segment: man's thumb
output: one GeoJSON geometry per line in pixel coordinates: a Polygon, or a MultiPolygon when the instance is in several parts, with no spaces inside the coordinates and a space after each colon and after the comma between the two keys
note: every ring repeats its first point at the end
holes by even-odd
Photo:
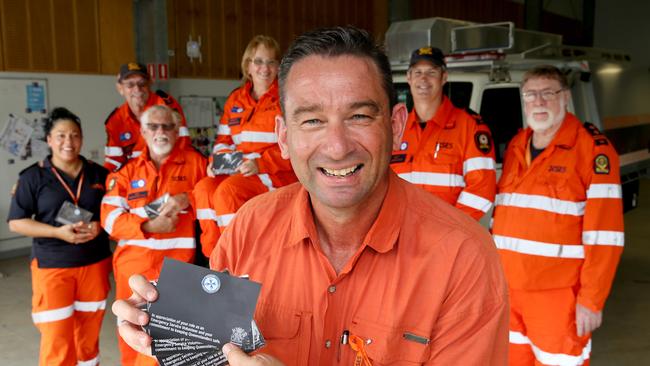
{"type": "Polygon", "coordinates": [[[231,343],[227,343],[222,347],[222,351],[231,365],[247,365],[247,359],[250,357],[238,347],[231,343]]]}

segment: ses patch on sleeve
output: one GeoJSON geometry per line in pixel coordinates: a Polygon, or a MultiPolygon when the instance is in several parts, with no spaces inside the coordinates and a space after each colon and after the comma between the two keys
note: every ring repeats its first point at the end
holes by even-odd
{"type": "Polygon", "coordinates": [[[111,178],[111,179],[108,185],[107,190],[107,191],[111,191],[115,186],[117,179],[118,178],[111,178]]]}
{"type": "Polygon", "coordinates": [[[609,158],[604,154],[600,154],[595,157],[594,162],[594,170],[595,174],[609,174],[610,172],[610,167],[609,158]]]}
{"type": "Polygon", "coordinates": [[[12,197],[15,196],[16,190],[17,190],[18,182],[17,182],[12,186],[11,191],[11,195],[12,197]]]}
{"type": "Polygon", "coordinates": [[[480,131],[475,134],[474,138],[477,149],[481,151],[482,153],[487,154],[491,152],[492,148],[492,140],[488,132],[480,131]]]}

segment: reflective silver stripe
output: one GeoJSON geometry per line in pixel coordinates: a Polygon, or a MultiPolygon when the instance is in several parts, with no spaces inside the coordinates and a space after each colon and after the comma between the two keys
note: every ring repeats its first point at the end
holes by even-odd
{"type": "Polygon", "coordinates": [[[128,204],[125,198],[120,196],[104,196],[101,203],[103,204],[107,204],[109,205],[118,207],[129,208],[128,204]]]}
{"type": "Polygon", "coordinates": [[[223,215],[218,215],[217,218],[217,222],[219,227],[226,227],[232,220],[235,216],[235,214],[225,214],[223,215]]]}
{"type": "Polygon", "coordinates": [[[222,143],[220,143],[213,146],[213,153],[217,153],[222,150],[235,150],[236,146],[222,143]]]}
{"type": "Polygon", "coordinates": [[[99,310],[104,310],[106,306],[106,299],[99,301],[75,301],[74,304],[74,308],[76,311],[87,312],[95,312],[99,310]]]}
{"type": "Polygon", "coordinates": [[[180,127],[179,128],[179,136],[181,137],[186,136],[190,136],[188,127],[182,126],[180,127]]]}
{"type": "Polygon", "coordinates": [[[494,159],[485,157],[478,157],[474,158],[471,158],[464,161],[463,166],[463,175],[465,175],[469,172],[476,170],[495,170],[495,163],[494,159]]]}
{"type": "Polygon", "coordinates": [[[620,184],[591,184],[587,192],[587,199],[598,198],[622,198],[622,192],[620,184]]]}
{"type": "Polygon", "coordinates": [[[585,364],[583,363],[590,358],[591,344],[591,338],[583,349],[581,355],[571,355],[559,353],[552,353],[544,351],[531,342],[530,339],[521,333],[513,331],[509,331],[509,338],[511,344],[529,344],[536,359],[541,363],[547,365],[573,366],[585,364]]]}
{"type": "Polygon", "coordinates": [[[123,154],[123,149],[120,147],[106,146],[105,149],[105,156],[122,156],[123,154]]]}
{"type": "Polygon", "coordinates": [[[248,153],[250,154],[245,154],[242,156],[246,159],[250,160],[257,159],[258,159],[262,156],[258,153],[248,153]]]}
{"type": "Polygon", "coordinates": [[[238,145],[244,142],[267,143],[277,143],[277,137],[274,132],[262,132],[248,131],[244,131],[238,134],[232,136],[234,142],[238,145]]]}
{"type": "Polygon", "coordinates": [[[111,235],[113,231],[113,227],[116,220],[120,215],[126,212],[124,208],[118,207],[117,207],[107,215],[105,220],[104,221],[104,230],[110,235],[111,235]]]}
{"type": "Polygon", "coordinates": [[[146,209],[145,211],[144,207],[138,207],[130,209],[130,213],[134,214],[142,218],[148,219],[149,217],[147,214],[146,209]]]}
{"type": "Polygon", "coordinates": [[[135,158],[141,155],[142,153],[142,151],[132,151],[131,156],[129,157],[134,158],[135,158]]]}
{"type": "Polygon", "coordinates": [[[524,208],[529,208],[541,210],[559,214],[577,216],[583,216],[585,209],[586,202],[562,200],[540,195],[533,195],[517,193],[502,193],[497,195],[495,201],[495,206],[510,206],[524,208]]]}
{"type": "Polygon", "coordinates": [[[66,319],[72,316],[74,312],[74,305],[70,305],[65,307],[33,313],[32,314],[32,319],[35,324],[41,323],[52,322],[61,320],[66,319]]]}
{"type": "Polygon", "coordinates": [[[96,357],[90,360],[84,361],[78,360],[77,362],[77,366],[94,366],[99,365],[99,355],[96,356],[96,357]]]}
{"type": "Polygon", "coordinates": [[[411,172],[409,173],[403,173],[399,174],[399,177],[408,181],[414,184],[421,184],[437,186],[460,187],[465,187],[465,182],[463,176],[455,174],[436,173],[426,172],[411,172]]]}
{"type": "Polygon", "coordinates": [[[603,245],[620,246],[624,246],[624,232],[616,231],[583,231],[582,238],[583,244],[590,245],[603,245]]]}
{"type": "Polygon", "coordinates": [[[524,254],[561,258],[569,258],[584,259],[584,249],[582,245],[572,245],[547,243],[522,239],[497,235],[494,235],[494,240],[498,249],[508,250],[524,254]]]}
{"type": "Polygon", "coordinates": [[[483,212],[487,212],[492,206],[492,202],[480,196],[467,192],[463,191],[459,196],[457,202],[463,205],[479,210],[483,212]]]}
{"type": "Polygon", "coordinates": [[[196,212],[196,218],[199,220],[212,220],[217,221],[217,217],[216,213],[214,209],[197,209],[196,212]]]}
{"type": "Polygon", "coordinates": [[[116,168],[116,169],[121,167],[122,164],[121,163],[117,161],[106,157],[104,161],[115,166],[116,168]]]}
{"type": "Polygon", "coordinates": [[[135,246],[147,248],[155,250],[182,249],[191,249],[196,247],[194,238],[182,238],[160,239],[155,239],[151,239],[137,240],[120,240],[118,243],[119,246],[135,246]]]}
{"type": "Polygon", "coordinates": [[[516,344],[530,344],[530,340],[525,336],[522,333],[513,331],[509,331],[509,343],[516,344]]]}
{"type": "Polygon", "coordinates": [[[231,134],[231,130],[229,126],[224,124],[219,124],[217,128],[217,135],[229,135],[231,134]]]}
{"type": "Polygon", "coordinates": [[[273,185],[273,183],[269,175],[267,174],[259,174],[257,175],[263,184],[271,191],[275,190],[275,188],[273,185]]]}

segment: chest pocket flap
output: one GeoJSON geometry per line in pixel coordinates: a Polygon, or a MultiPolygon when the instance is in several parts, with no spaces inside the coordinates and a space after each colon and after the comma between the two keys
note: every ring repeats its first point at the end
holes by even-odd
{"type": "Polygon", "coordinates": [[[308,363],[310,340],[311,342],[311,313],[303,312],[269,304],[260,302],[257,306],[255,318],[261,332],[267,343],[262,352],[270,354],[286,363],[291,363],[292,360],[296,360],[298,365],[307,365],[308,363]]]}
{"type": "Polygon", "coordinates": [[[373,362],[373,365],[410,365],[421,364],[425,362],[430,358],[431,348],[429,341],[430,335],[414,329],[396,328],[390,327],[366,320],[361,319],[357,317],[352,322],[350,332],[367,341],[366,350],[369,357],[373,362]]]}

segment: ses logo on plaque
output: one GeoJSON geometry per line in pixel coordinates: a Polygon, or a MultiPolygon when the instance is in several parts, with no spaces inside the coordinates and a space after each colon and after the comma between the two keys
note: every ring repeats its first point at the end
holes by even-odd
{"type": "Polygon", "coordinates": [[[201,282],[202,287],[205,292],[211,294],[216,293],[220,288],[220,281],[218,277],[213,274],[209,274],[205,276],[204,277],[201,282]]]}

